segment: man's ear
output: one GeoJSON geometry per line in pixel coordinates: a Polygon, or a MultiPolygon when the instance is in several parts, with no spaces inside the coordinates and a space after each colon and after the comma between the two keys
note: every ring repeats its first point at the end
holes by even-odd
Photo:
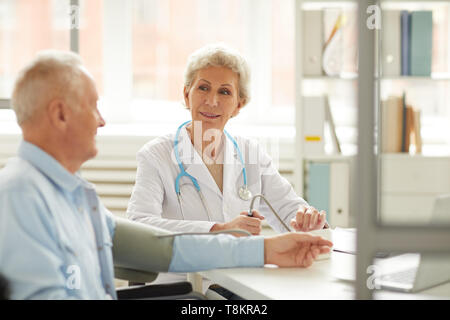
{"type": "Polygon", "coordinates": [[[58,99],[54,99],[48,104],[47,109],[47,115],[49,119],[51,125],[59,130],[64,131],[67,127],[69,114],[70,110],[65,101],[58,99]]]}

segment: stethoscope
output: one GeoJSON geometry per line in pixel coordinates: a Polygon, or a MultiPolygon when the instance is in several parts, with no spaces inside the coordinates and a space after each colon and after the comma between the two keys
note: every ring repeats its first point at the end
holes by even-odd
{"type": "MultiPolygon", "coordinates": [[[[178,175],[175,180],[175,189],[181,213],[183,220],[185,219],[184,214],[182,209],[181,200],[180,179],[184,176],[191,180],[202,202],[208,216],[208,220],[211,221],[211,215],[205,199],[196,178],[186,172],[183,166],[179,157],[178,147],[179,141],[179,136],[182,128],[191,122],[191,120],[182,123],[178,128],[174,140],[174,151],[177,163],[180,169],[180,173],[178,175]]],[[[243,167],[242,171],[243,175],[243,185],[238,189],[238,194],[241,200],[248,201],[252,198],[252,193],[248,188],[247,181],[247,177],[245,165],[240,149],[235,139],[225,130],[224,131],[225,135],[228,137],[233,144],[236,151],[239,157],[241,163],[243,167]]]]}

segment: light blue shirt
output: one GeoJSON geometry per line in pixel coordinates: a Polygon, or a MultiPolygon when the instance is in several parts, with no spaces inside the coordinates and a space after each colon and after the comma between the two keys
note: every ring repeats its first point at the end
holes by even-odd
{"type": "Polygon", "coordinates": [[[237,238],[229,234],[219,234],[217,235],[191,235],[179,236],[175,238],[172,260],[169,269],[170,272],[190,272],[220,268],[243,267],[260,267],[264,265],[264,238],[261,236],[254,236],[237,238]]]}
{"type": "Polygon", "coordinates": [[[112,239],[114,232],[114,221],[112,216],[101,204],[92,185],[77,175],[73,175],[51,156],[33,144],[23,141],[18,149],[18,157],[10,159],[4,169],[0,171],[0,271],[10,283],[13,299],[95,299],[116,298],[114,283],[112,252],[112,239]]]}
{"type": "MultiPolygon", "coordinates": [[[[112,246],[115,225],[113,216],[100,202],[92,185],[77,175],[73,175],[64,168],[55,159],[33,144],[22,141],[19,148],[18,157],[10,159],[5,168],[0,171],[0,271],[10,283],[13,299],[97,299],[116,298],[113,269],[112,246]]],[[[168,271],[185,272],[227,267],[255,267],[262,266],[264,262],[264,241],[262,237],[236,238],[228,235],[216,236],[181,236],[175,238],[172,259],[168,271]]]]}

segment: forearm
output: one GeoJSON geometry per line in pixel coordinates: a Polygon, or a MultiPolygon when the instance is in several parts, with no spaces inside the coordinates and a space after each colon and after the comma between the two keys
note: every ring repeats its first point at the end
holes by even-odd
{"type": "Polygon", "coordinates": [[[219,235],[191,236],[184,236],[176,237],[174,244],[174,253],[169,271],[174,272],[192,272],[220,268],[243,267],[260,267],[264,265],[264,239],[260,236],[237,238],[230,235],[220,234],[219,235]]]}

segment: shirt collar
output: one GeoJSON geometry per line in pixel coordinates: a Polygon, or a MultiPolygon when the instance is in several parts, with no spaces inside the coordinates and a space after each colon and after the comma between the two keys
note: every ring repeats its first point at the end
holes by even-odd
{"type": "Polygon", "coordinates": [[[37,146],[26,141],[22,140],[19,146],[18,152],[18,156],[32,164],[37,169],[45,175],[57,185],[66,190],[72,193],[78,186],[82,185],[89,188],[91,185],[77,174],[72,174],[61,165],[57,160],[37,146]]]}

